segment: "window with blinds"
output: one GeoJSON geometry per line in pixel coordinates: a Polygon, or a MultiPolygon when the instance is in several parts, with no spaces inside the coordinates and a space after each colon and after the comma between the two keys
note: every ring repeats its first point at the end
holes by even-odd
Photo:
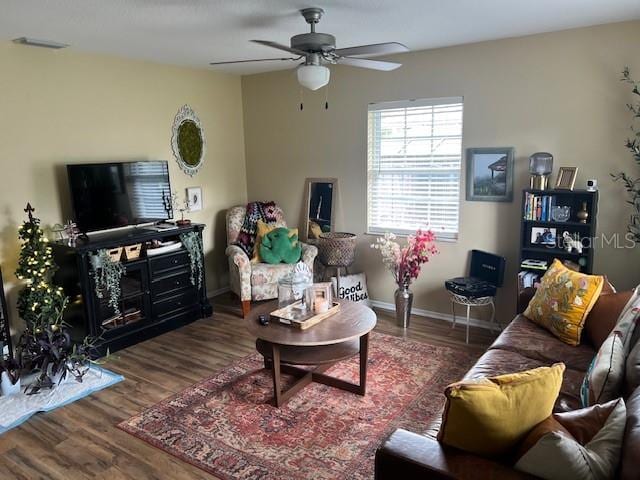
{"type": "Polygon", "coordinates": [[[383,233],[388,231],[403,235],[413,233],[419,228],[431,228],[440,240],[456,240],[458,236],[460,175],[461,169],[463,102],[461,97],[378,103],[369,105],[368,118],[368,182],[367,227],[369,233],[383,233]]]}

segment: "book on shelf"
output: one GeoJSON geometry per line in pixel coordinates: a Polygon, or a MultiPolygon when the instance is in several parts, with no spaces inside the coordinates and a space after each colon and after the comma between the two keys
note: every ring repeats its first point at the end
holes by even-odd
{"type": "Polygon", "coordinates": [[[521,263],[521,268],[533,269],[540,270],[546,270],[548,267],[548,263],[546,260],[532,259],[524,259],[521,263]]]}
{"type": "Polygon", "coordinates": [[[556,197],[552,195],[537,195],[529,192],[525,192],[525,196],[524,219],[534,221],[552,221],[551,212],[556,203],[556,197]]]}
{"type": "Polygon", "coordinates": [[[518,273],[518,283],[520,291],[521,289],[533,287],[540,281],[542,274],[537,272],[526,271],[522,271],[518,273]]]}

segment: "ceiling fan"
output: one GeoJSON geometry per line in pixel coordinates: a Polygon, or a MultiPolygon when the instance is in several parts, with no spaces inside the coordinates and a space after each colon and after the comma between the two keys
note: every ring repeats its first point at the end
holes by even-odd
{"type": "Polygon", "coordinates": [[[251,40],[253,42],[288,52],[295,55],[294,57],[274,58],[217,62],[210,63],[210,65],[217,65],[266,61],[292,61],[305,60],[297,67],[297,76],[299,84],[311,90],[316,90],[328,84],[330,72],[325,64],[338,64],[383,71],[390,71],[400,67],[400,63],[381,61],[364,58],[355,58],[364,55],[375,55],[400,53],[410,51],[405,45],[395,42],[366,45],[337,49],[334,35],[316,32],[316,27],[325,11],[320,8],[306,8],[299,11],[310,26],[310,33],[306,33],[295,35],[290,39],[290,47],[276,42],[263,40],[251,40]]]}

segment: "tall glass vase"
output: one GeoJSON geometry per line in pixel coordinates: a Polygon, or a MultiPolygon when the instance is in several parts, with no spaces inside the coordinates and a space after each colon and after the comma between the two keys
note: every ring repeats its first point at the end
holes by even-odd
{"type": "Polygon", "coordinates": [[[407,329],[409,326],[412,306],[413,296],[408,284],[404,284],[396,290],[394,295],[395,301],[397,326],[407,329]]]}

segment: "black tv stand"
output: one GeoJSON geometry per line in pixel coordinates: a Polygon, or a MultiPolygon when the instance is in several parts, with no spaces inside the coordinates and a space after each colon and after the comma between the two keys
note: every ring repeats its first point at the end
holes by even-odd
{"type": "Polygon", "coordinates": [[[192,284],[189,253],[184,249],[151,256],[144,251],[138,259],[123,262],[126,271],[121,282],[120,317],[107,304],[106,299],[97,298],[92,263],[98,250],[143,243],[153,240],[165,241],[178,240],[181,233],[194,232],[202,237],[204,225],[193,224],[185,227],[163,231],[141,228],[113,231],[78,239],[75,246],[68,246],[65,241],[52,242],[54,258],[59,267],[54,280],[63,287],[70,300],[69,306],[65,314],[65,322],[70,325],[73,339],[80,342],[87,335],[99,338],[97,352],[103,356],[107,350],[113,352],[212,314],[212,309],[206,295],[205,278],[201,288],[192,284]]]}

